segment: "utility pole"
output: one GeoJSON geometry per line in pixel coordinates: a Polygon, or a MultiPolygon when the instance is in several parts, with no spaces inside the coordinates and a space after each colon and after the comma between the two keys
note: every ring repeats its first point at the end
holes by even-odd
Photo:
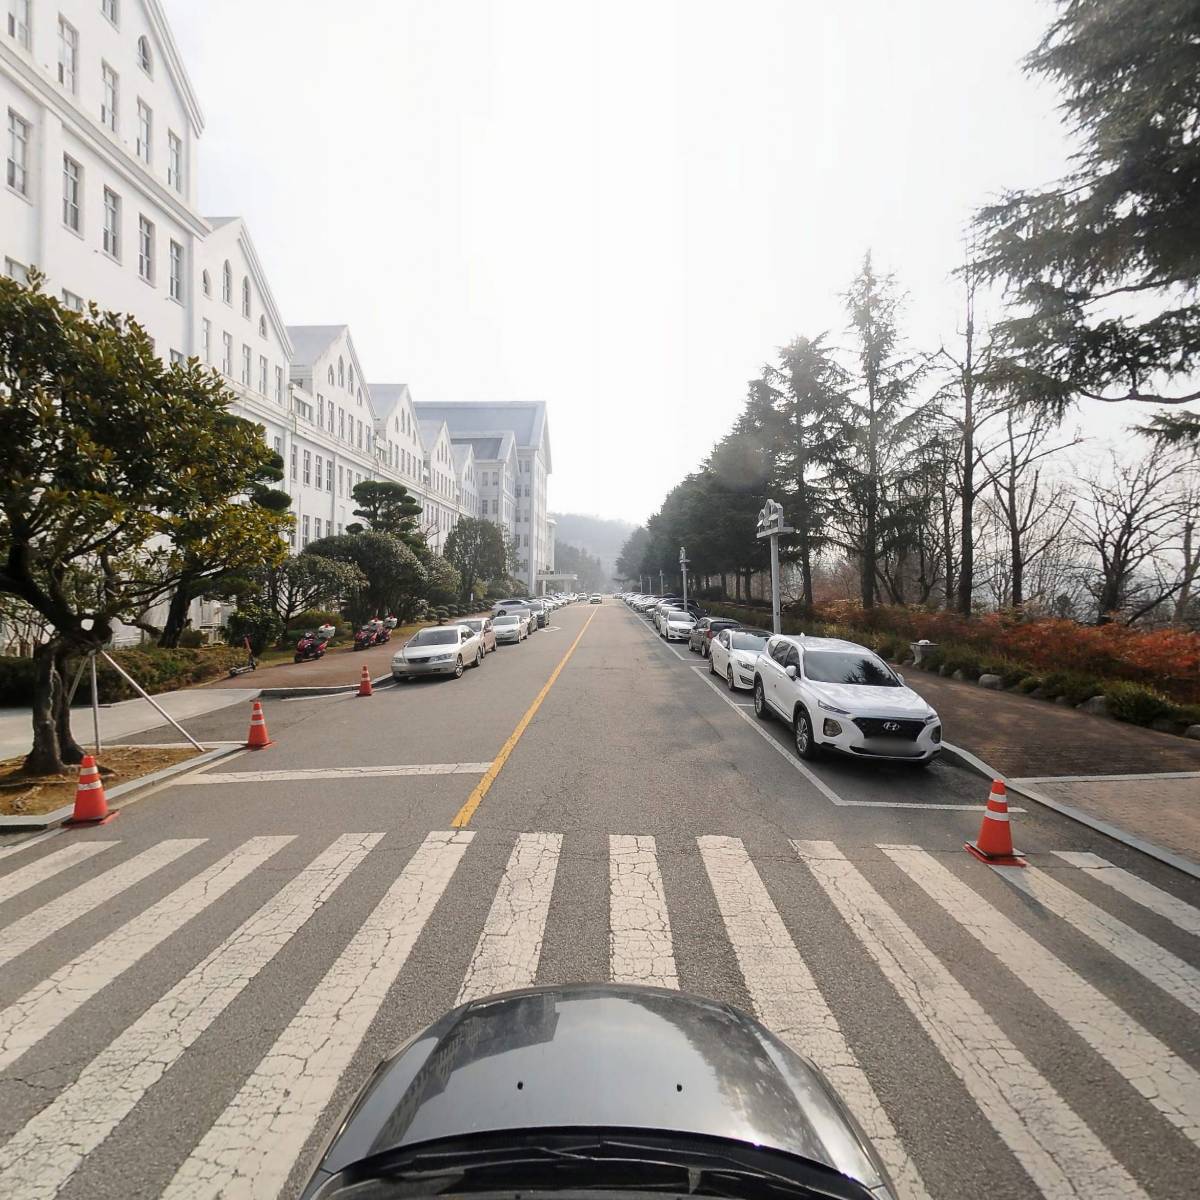
{"type": "Polygon", "coordinates": [[[792,528],[785,526],[782,506],[769,498],[758,514],[757,531],[756,535],[758,539],[770,538],[772,607],[773,632],[778,635],[781,631],[781,611],[778,540],[780,535],[795,532],[792,528]]]}
{"type": "Polygon", "coordinates": [[[686,556],[685,547],[680,546],[679,559],[682,581],[682,590],[683,606],[686,611],[687,605],[687,569],[689,562],[686,556]]]}
{"type": "Polygon", "coordinates": [[[664,574],[661,567],[659,571],[660,581],[660,595],[665,593],[665,589],[664,574]]]}

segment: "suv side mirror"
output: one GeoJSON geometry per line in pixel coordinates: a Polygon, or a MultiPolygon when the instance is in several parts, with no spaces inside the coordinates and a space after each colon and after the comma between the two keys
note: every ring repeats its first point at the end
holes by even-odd
{"type": "Polygon", "coordinates": [[[905,685],[905,679],[903,675],[899,671],[895,672],[897,678],[902,685],[905,685]]]}
{"type": "Polygon", "coordinates": [[[785,667],[785,673],[789,679],[794,680],[798,677],[798,668],[793,664],[792,664],[785,667]]]}

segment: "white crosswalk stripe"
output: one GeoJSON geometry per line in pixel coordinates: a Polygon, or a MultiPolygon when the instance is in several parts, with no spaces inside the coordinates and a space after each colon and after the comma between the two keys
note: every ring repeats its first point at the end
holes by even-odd
{"type": "Polygon", "coordinates": [[[674,957],[670,924],[654,838],[649,836],[611,835],[609,839],[610,907],[610,977],[614,983],[638,983],[671,988],[679,987],[674,957]]]}
{"type": "Polygon", "coordinates": [[[926,852],[911,846],[884,846],[885,853],[1010,971],[1018,982],[1032,991],[1192,1142],[1200,1146],[1200,1073],[1134,1020],[1102,992],[1065,964],[1036,940],[995,909],[926,852]]]}
{"type": "Polygon", "coordinates": [[[309,1132],[324,1109],[360,1041],[401,969],[472,839],[472,832],[458,831],[430,835],[312,993],[235,1098],[186,1161],[164,1193],[163,1200],[205,1200],[218,1197],[273,1197],[279,1192],[309,1132]]]}
{"type": "Polygon", "coordinates": [[[1200,910],[1168,892],[1092,853],[1063,851],[1055,851],[1056,856],[1087,875],[1124,895],[1138,904],[1164,918],[1190,934],[1200,936],[1200,910]]]}
{"type": "MultiPolygon", "coordinates": [[[[752,1007],[764,1023],[823,1070],[880,1152],[903,1200],[928,1200],[926,1177],[946,1195],[947,1166],[938,1141],[891,1108],[895,1094],[874,1077],[881,1049],[913,1036],[944,1063],[959,1103],[996,1132],[993,1151],[1010,1159],[1002,1191],[1057,1200],[1138,1200],[1152,1194],[1154,1164],[1104,1142],[1106,1093],[1094,1109],[1060,1082],[1072,1054],[1097,1053],[1128,1084],[1138,1118],[1200,1144],[1200,1074],[1182,1052],[1137,1022],[1087,977],[1101,958],[1200,1012],[1200,965],[1148,936],[1158,920],[1195,934],[1200,913],[1184,900],[1094,855],[1060,851],[1047,870],[998,871],[1026,905],[1012,919],[989,902],[992,874],[972,860],[942,860],[914,846],[881,846],[885,861],[822,841],[793,841],[764,877],[740,838],[708,835],[672,861],[669,892],[652,835],[610,834],[605,857],[570,858],[572,878],[557,878],[568,833],[481,834],[461,831],[433,832],[393,866],[379,833],[356,833],[314,844],[288,865],[300,841],[289,835],[251,837],[183,881],[162,869],[205,844],[205,839],[166,839],[103,871],[102,850],[117,857],[120,841],[55,843],[0,877],[0,897],[42,885],[62,892],[0,933],[0,962],[52,939],[138,884],[152,894],[136,912],[121,898],[122,923],[0,1010],[0,1072],[13,1081],[52,1062],[55,1030],[74,1014],[61,1083],[25,1093],[24,1124],[0,1122],[0,1195],[36,1200],[87,1190],[88,1157],[102,1145],[119,1154],[148,1118],[154,1090],[208,1030],[220,1038],[230,1005],[258,978],[275,987],[285,946],[322,955],[319,980],[276,1021],[268,1005],[252,1058],[234,1054],[216,1068],[229,1090],[171,1162],[172,1178],[155,1181],[165,1200],[273,1200],[284,1193],[305,1148],[336,1116],[333,1100],[370,1067],[362,1054],[396,985],[423,984],[419,941],[453,928],[470,954],[461,980],[438,974],[428,997],[433,1009],[536,983],[551,923],[566,922],[590,955],[602,950],[612,981],[679,989],[692,953],[676,930],[696,928],[674,908],[709,890],[752,1007]],[[820,901],[822,938],[843,939],[909,1028],[871,1027],[836,1012],[831,997],[804,946],[809,928],[790,928],[768,888],[787,878],[820,901]],[[926,936],[922,913],[978,954],[977,941],[1062,1025],[1055,1058],[1042,1065],[1038,1038],[1023,1041],[1009,1006],[996,1008],[956,961],[954,941],[926,936]],[[164,980],[111,1032],[88,1043],[87,1004],[104,1006],[150,972],[164,980]],[[380,889],[366,918],[307,925],[322,905],[348,903],[346,883],[358,869],[380,889]],[[1085,952],[1076,971],[1038,938],[1051,929],[1085,952]],[[237,912],[235,889],[278,871],[282,882],[254,890],[256,912],[237,912]],[[602,876],[608,905],[579,910],[575,885],[579,872],[595,872],[580,894],[594,897],[602,876]],[[211,938],[191,953],[181,937],[204,913],[211,938]],[[1101,882],[1122,912],[1121,919],[1071,886],[1076,882],[1094,898],[1101,882]],[[161,950],[182,957],[177,980],[161,976],[161,950]],[[487,913],[462,923],[461,904],[476,914],[480,886],[491,897],[487,913]],[[81,885],[72,867],[98,871],[81,885]],[[491,851],[508,853],[502,870],[491,851]]],[[[957,1186],[964,1195],[974,1178],[967,1162],[957,1186]]],[[[544,970],[563,978],[559,960],[544,970]]]]}
{"type": "Polygon", "coordinates": [[[1200,1013],[1200,971],[1117,918],[1111,915],[1040,870],[997,867],[993,868],[1013,886],[1059,917],[1194,1012],[1200,1013]]]}
{"type": "Polygon", "coordinates": [[[0,1069],[4,1069],[96,995],[102,989],[223,895],[290,841],[291,836],[254,837],[110,934],[34,987],[0,1013],[0,1069]]]}
{"type": "Polygon", "coordinates": [[[111,841],[77,842],[61,850],[44,856],[0,878],[0,903],[10,900],[33,887],[117,844],[111,841]]]}
{"type": "Polygon", "coordinates": [[[927,1197],[925,1186],[811,972],[800,955],[740,839],[730,837],[708,836],[697,839],[725,926],[759,1018],[796,1050],[810,1058],[825,1072],[876,1147],[905,1200],[927,1197]]]}
{"type": "Polygon", "coordinates": [[[0,1194],[18,1196],[26,1200],[48,1200],[60,1190],[91,1151],[102,1143],[139,1101],[329,897],[384,835],[347,834],[342,836],[288,884],[85,1067],[80,1076],[0,1148],[0,1194]]]}
{"type": "Polygon", "coordinates": [[[792,844],[845,920],[978,1105],[1045,1197],[1126,1199],[1146,1194],[975,1000],[831,842],[797,841],[792,844]]]}
{"type": "Polygon", "coordinates": [[[518,838],[507,865],[459,993],[457,1004],[498,992],[531,985],[535,980],[562,840],[560,833],[522,833],[518,838]]]}
{"type": "Polygon", "coordinates": [[[205,842],[203,838],[163,841],[53,900],[9,925],[0,937],[0,967],[53,935],[75,920],[101,907],[121,893],[205,842]]]}

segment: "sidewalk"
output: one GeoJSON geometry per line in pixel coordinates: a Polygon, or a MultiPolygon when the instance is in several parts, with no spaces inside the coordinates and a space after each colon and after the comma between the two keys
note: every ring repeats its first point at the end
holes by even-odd
{"type": "Polygon", "coordinates": [[[1027,786],[1049,799],[1200,864],[1200,743],[1022,696],[982,689],[973,684],[946,679],[909,666],[905,680],[940,712],[946,741],[972,753],[1018,787],[1027,786]]]}
{"type": "Polygon", "coordinates": [[[391,642],[362,651],[354,651],[348,648],[330,651],[321,659],[300,663],[284,662],[266,666],[231,679],[218,679],[202,685],[199,690],[222,689],[241,689],[260,690],[282,688],[324,687],[358,685],[363,664],[367,666],[373,680],[389,673],[392,654],[403,645],[403,639],[392,638],[391,642]]]}

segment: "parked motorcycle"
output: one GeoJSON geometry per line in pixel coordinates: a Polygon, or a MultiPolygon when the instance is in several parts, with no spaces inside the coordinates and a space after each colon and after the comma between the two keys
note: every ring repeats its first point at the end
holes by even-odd
{"type": "Polygon", "coordinates": [[[294,662],[311,661],[323,657],[326,652],[329,638],[321,636],[321,631],[311,631],[304,634],[296,644],[294,655],[294,662]]]}
{"type": "Polygon", "coordinates": [[[390,631],[385,630],[382,624],[368,623],[356,631],[354,637],[354,650],[364,650],[390,640],[390,631]]]}

